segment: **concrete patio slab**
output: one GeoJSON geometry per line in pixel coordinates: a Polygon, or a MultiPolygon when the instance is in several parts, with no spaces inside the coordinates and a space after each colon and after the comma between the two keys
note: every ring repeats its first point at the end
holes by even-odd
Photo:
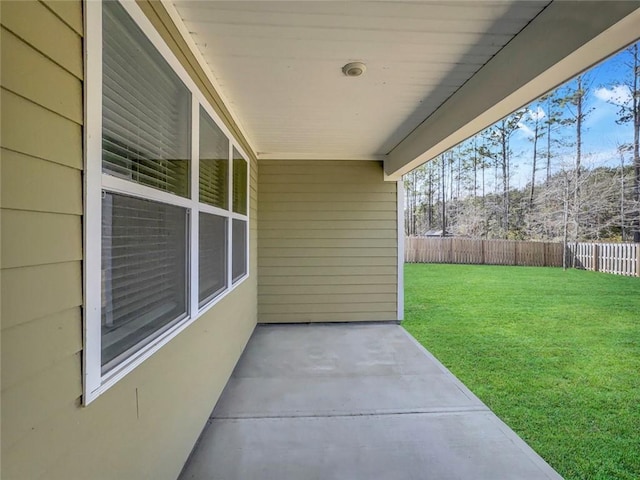
{"type": "Polygon", "coordinates": [[[181,476],[181,480],[194,479],[353,479],[555,479],[562,478],[500,420],[472,393],[399,326],[395,325],[260,325],[256,330],[181,476]]]}

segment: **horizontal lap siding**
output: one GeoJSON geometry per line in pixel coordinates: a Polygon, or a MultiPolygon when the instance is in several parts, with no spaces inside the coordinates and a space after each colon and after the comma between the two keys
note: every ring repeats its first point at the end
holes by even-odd
{"type": "MultiPolygon", "coordinates": [[[[83,164],[82,135],[83,109],[82,2],[76,1],[1,1],[2,120],[1,143],[1,215],[2,423],[2,460],[0,477],[4,480],[45,479],[175,479],[183,465],[231,373],[255,325],[257,316],[257,164],[252,157],[250,195],[251,277],[177,337],[87,407],[81,406],[82,382],[82,282],[83,164]]],[[[144,10],[152,16],[156,7],[144,10]]]]}
{"type": "Polygon", "coordinates": [[[380,321],[397,320],[397,196],[395,183],[383,181],[382,163],[363,161],[288,161],[260,161],[259,184],[260,189],[259,234],[258,320],[265,323],[312,322],[380,321]]]}
{"type": "Polygon", "coordinates": [[[2,116],[1,149],[1,233],[2,398],[2,479],[40,478],[52,465],[43,459],[62,455],[72,424],[59,431],[48,445],[35,446],[34,440],[50,421],[69,411],[77,414],[82,387],[81,363],[82,347],[82,172],[83,164],[82,141],[83,106],[82,30],[76,30],[78,14],[81,18],[81,2],[68,2],[59,12],[42,3],[29,2],[2,2],[1,54],[2,66],[1,88],[2,116]]]}

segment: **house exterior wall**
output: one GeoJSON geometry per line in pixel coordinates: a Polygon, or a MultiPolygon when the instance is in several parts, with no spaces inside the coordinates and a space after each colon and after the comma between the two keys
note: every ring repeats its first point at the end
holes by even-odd
{"type": "MultiPolygon", "coordinates": [[[[176,479],[257,322],[257,163],[250,157],[250,277],[198,320],[87,407],[81,406],[83,212],[83,18],[81,1],[21,2],[1,1],[1,100],[2,104],[1,157],[1,221],[2,461],[0,477],[4,479],[176,479]]],[[[161,6],[144,4],[144,10],[177,52],[184,48],[157,12],[161,6]]],[[[184,53],[178,57],[212,100],[214,93],[184,53]]]]}
{"type": "Polygon", "coordinates": [[[260,190],[259,223],[258,322],[267,323],[310,322],[373,321],[397,320],[398,262],[397,186],[395,182],[384,182],[382,163],[373,161],[322,161],[260,160],[259,181],[260,190]]]}

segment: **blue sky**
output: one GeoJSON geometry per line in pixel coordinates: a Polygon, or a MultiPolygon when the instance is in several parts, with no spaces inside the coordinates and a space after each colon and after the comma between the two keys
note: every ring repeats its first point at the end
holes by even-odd
{"type": "MultiPolygon", "coordinates": [[[[624,50],[618,54],[613,56],[584,73],[590,92],[587,99],[587,108],[591,110],[585,122],[583,149],[586,160],[594,165],[620,161],[615,152],[617,144],[621,143],[630,142],[633,136],[631,124],[617,125],[615,121],[617,117],[618,107],[610,102],[624,100],[629,98],[629,88],[619,86],[629,74],[629,67],[623,64],[629,60],[629,54],[624,50]]],[[[515,165],[512,186],[523,186],[530,174],[532,150],[532,144],[530,140],[532,133],[525,124],[512,138],[515,165]]],[[[573,156],[574,148],[567,148],[564,154],[569,162],[573,156]]],[[[576,82],[572,80],[566,84],[572,85],[576,82]]],[[[538,112],[543,117],[546,112],[538,112]]]]}

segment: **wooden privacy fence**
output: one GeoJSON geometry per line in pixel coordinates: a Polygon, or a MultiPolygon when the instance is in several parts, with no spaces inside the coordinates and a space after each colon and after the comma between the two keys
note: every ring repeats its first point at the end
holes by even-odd
{"type": "MultiPolygon", "coordinates": [[[[563,247],[561,243],[502,240],[487,240],[450,237],[446,238],[432,237],[405,237],[405,262],[410,263],[434,263],[541,266],[563,267],[563,247]]],[[[640,244],[588,243],[572,243],[567,246],[567,265],[577,268],[627,276],[640,276],[640,244]]]]}
{"type": "Polygon", "coordinates": [[[529,266],[562,266],[562,260],[563,248],[561,243],[519,241],[507,240],[490,240],[459,238],[417,237],[407,237],[405,241],[405,261],[409,263],[443,263],[466,264],[508,265],[529,266]]]}
{"type": "Polygon", "coordinates": [[[574,243],[567,246],[569,257],[573,259],[576,268],[628,276],[640,276],[640,249],[639,244],[594,243],[574,243]]]}

